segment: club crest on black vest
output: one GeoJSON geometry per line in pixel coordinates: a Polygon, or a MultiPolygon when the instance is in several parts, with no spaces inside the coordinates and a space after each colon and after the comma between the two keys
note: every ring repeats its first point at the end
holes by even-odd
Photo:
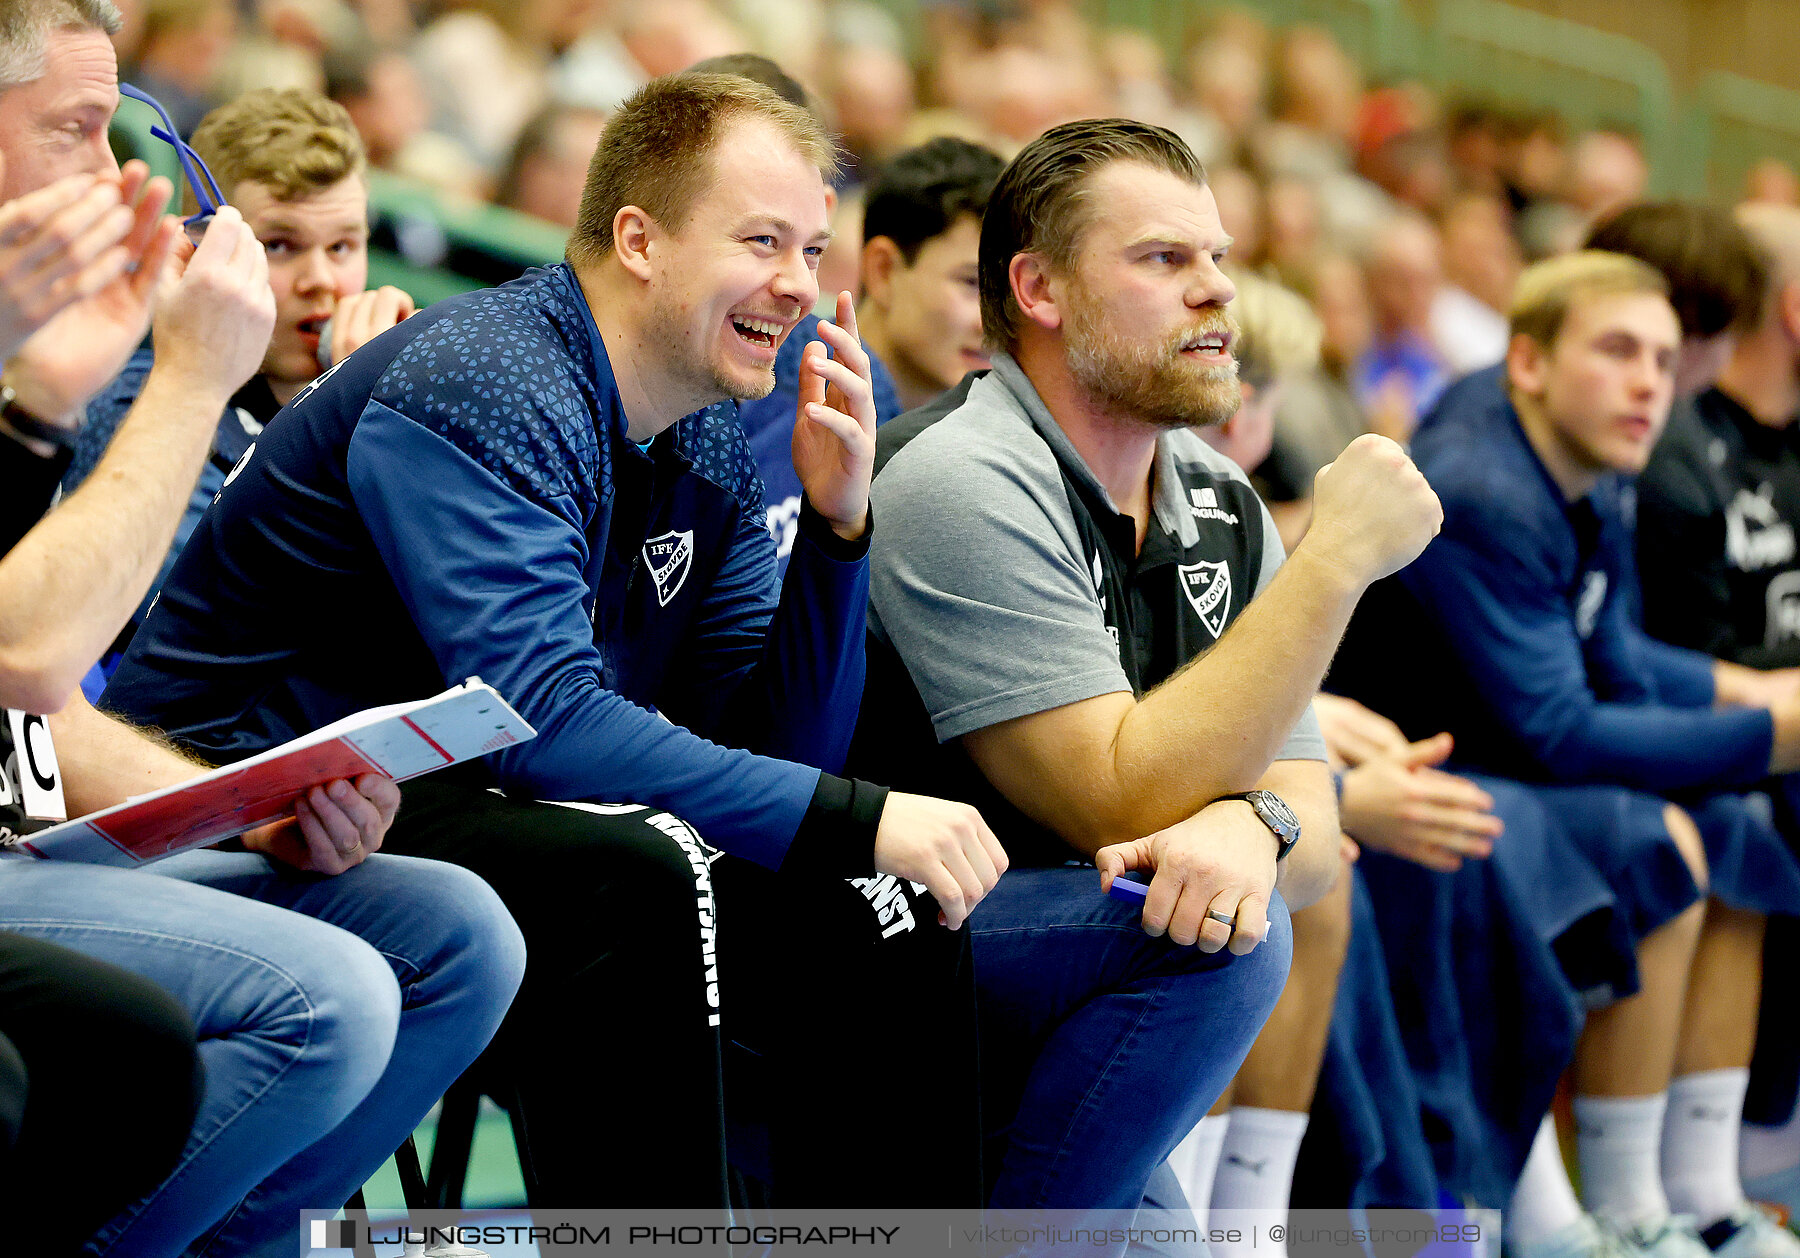
{"type": "Polygon", "coordinates": [[[1220,561],[1203,561],[1178,566],[1183,592],[1204,627],[1217,639],[1222,633],[1230,614],[1232,581],[1228,564],[1220,561]]]}

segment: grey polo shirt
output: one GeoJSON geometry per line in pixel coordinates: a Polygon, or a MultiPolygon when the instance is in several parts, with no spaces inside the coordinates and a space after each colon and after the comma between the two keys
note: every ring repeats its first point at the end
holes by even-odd
{"type": "MultiPolygon", "coordinates": [[[[1049,414],[1017,363],[1003,353],[943,420],[917,432],[889,459],[872,492],[880,524],[872,543],[870,685],[854,760],[859,771],[904,788],[949,793],[981,806],[1005,843],[1014,827],[1044,832],[999,800],[953,741],[972,730],[1112,692],[1143,694],[1208,648],[1277,570],[1284,556],[1272,521],[1241,471],[1188,430],[1170,430],[1158,440],[1151,526],[1140,552],[1132,519],[1123,516],[1049,414]]],[[[1326,759],[1325,745],[1310,710],[1284,743],[1279,759],[1326,759]]],[[[1071,852],[1053,837],[1036,855],[1061,860],[1071,852]]]]}

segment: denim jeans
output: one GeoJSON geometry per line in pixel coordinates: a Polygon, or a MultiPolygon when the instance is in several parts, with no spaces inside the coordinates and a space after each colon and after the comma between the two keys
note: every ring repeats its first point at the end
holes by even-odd
{"type": "Polygon", "coordinates": [[[1145,935],[1140,925],[1141,907],[1101,895],[1099,876],[1091,867],[1010,870],[972,915],[991,1179],[998,1173],[989,1204],[1012,1209],[1137,1210],[1153,1171],[1222,1093],[1241,1063],[1284,988],[1292,951],[1291,923],[1279,893],[1271,899],[1269,937],[1249,955],[1208,954],[1145,935]]]}
{"type": "Polygon", "coordinates": [[[207,1085],[198,1118],[176,1169],[155,1191],[108,1223],[89,1245],[89,1253],[113,1255],[290,1255],[296,1251],[299,1210],[336,1208],[386,1159],[492,1036],[522,977],[524,952],[517,929],[490,889],[471,873],[441,863],[378,855],[335,879],[296,874],[253,855],[197,850],[137,871],[12,858],[0,863],[0,925],[122,966],[164,986],[190,1011],[199,1034],[207,1085]]]}

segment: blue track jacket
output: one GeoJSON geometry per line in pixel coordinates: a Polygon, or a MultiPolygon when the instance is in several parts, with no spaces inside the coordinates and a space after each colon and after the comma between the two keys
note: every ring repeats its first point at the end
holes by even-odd
{"type": "Polygon", "coordinates": [[[1700,653],[1662,644],[1642,633],[1630,611],[1635,581],[1631,485],[1610,476],[1577,502],[1567,502],[1527,441],[1497,368],[1468,377],[1447,392],[1416,434],[1412,455],[1444,504],[1443,534],[1397,578],[1442,636],[1459,677],[1416,676],[1397,665],[1391,681],[1407,690],[1408,728],[1455,731],[1459,763],[1526,780],[1623,785],[1653,793],[1748,786],[1766,777],[1774,728],[1767,710],[1713,710],[1712,659],[1700,653]]]}
{"type": "Polygon", "coordinates": [[[206,513],[104,698],[108,709],[162,728],[215,760],[239,759],[368,706],[418,698],[476,674],[497,689],[540,733],[485,762],[507,790],[541,799],[632,801],[674,811],[722,849],[780,868],[804,819],[858,820],[859,835],[835,826],[830,872],[868,872],[875,817],[860,786],[820,774],[842,766],[863,689],[867,540],[845,544],[809,511],[784,586],[778,586],[761,485],[730,402],[690,415],[643,450],[631,442],[606,351],[572,270],[561,265],[436,305],[384,334],[315,381],[272,421],[206,513]]]}

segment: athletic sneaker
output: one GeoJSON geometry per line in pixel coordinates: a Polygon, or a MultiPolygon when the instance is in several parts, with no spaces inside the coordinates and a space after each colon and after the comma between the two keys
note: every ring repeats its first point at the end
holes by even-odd
{"type": "Polygon", "coordinates": [[[1800,1238],[1779,1224],[1762,1208],[1746,1201],[1724,1219],[1702,1231],[1702,1238],[1711,1248],[1715,1258],[1800,1258],[1800,1238]]]}
{"type": "Polygon", "coordinates": [[[1627,1246],[1638,1251],[1647,1258],[1711,1258],[1712,1252],[1701,1238],[1692,1216],[1676,1214],[1652,1222],[1613,1228],[1627,1246]]]}
{"type": "Polygon", "coordinates": [[[1590,1214],[1583,1213],[1577,1220],[1547,1237],[1527,1244],[1516,1244],[1509,1240],[1504,1245],[1505,1258],[1638,1258],[1622,1240],[1600,1224],[1590,1214]]]}

